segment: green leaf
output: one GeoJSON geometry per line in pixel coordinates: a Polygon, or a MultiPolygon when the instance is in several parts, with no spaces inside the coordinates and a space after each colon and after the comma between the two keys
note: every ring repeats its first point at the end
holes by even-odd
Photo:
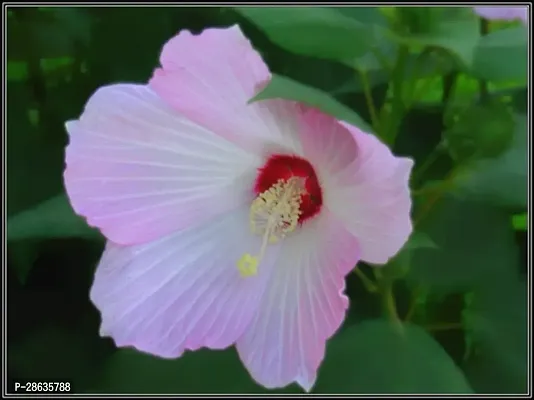
{"type": "Polygon", "coordinates": [[[431,32],[437,22],[442,10],[440,8],[428,7],[395,7],[393,15],[394,26],[395,30],[404,31],[413,34],[425,34],[431,32]]]}
{"type": "Polygon", "coordinates": [[[379,7],[348,7],[328,7],[328,9],[333,10],[347,17],[352,18],[359,22],[363,24],[374,24],[374,25],[386,27],[388,23],[386,16],[381,11],[379,7]]]}
{"type": "Polygon", "coordinates": [[[347,122],[362,129],[367,132],[372,131],[368,124],[356,113],[344,105],[338,102],[326,93],[282,76],[274,75],[267,86],[250,101],[251,102],[278,98],[297,101],[319,109],[324,112],[331,115],[336,118],[347,122]]]}
{"type": "Polygon", "coordinates": [[[94,239],[102,238],[97,230],[89,227],[84,219],[75,214],[66,196],[64,195],[59,195],[48,200],[34,207],[13,216],[8,219],[7,228],[7,239],[12,240],[57,238],[80,237],[94,239]]]}
{"type": "MultiPolygon", "coordinates": [[[[358,79],[346,82],[335,90],[336,94],[355,92],[362,92],[363,88],[360,76],[361,73],[366,73],[368,77],[370,87],[387,83],[390,78],[390,74],[384,67],[384,62],[388,65],[393,65],[398,49],[398,44],[391,41],[384,36],[384,40],[373,46],[372,50],[359,57],[343,64],[359,72],[355,75],[358,79]]],[[[449,72],[452,68],[453,64],[449,58],[438,52],[434,51],[422,54],[416,53],[409,54],[406,59],[406,64],[405,68],[407,76],[417,76],[421,84],[429,86],[426,83],[421,81],[426,77],[436,80],[436,83],[440,83],[439,78],[449,72]]],[[[425,91],[425,96],[428,96],[428,87],[425,91]]]]}
{"type": "Polygon", "coordinates": [[[237,7],[236,10],[246,18],[256,25],[275,43],[285,49],[301,55],[308,55],[316,57],[341,61],[350,60],[366,53],[374,41],[373,25],[360,22],[356,18],[346,16],[335,9],[324,7],[237,7]]]}
{"type": "Polygon", "coordinates": [[[428,235],[422,232],[414,231],[403,248],[401,250],[386,266],[383,270],[386,275],[391,278],[395,278],[403,276],[408,272],[414,252],[419,249],[437,249],[437,246],[428,235]]]}
{"type": "Polygon", "coordinates": [[[517,115],[516,117],[514,137],[509,149],[497,158],[477,161],[464,170],[457,177],[454,184],[454,194],[460,198],[490,203],[499,206],[507,207],[526,208],[528,197],[528,153],[527,138],[528,132],[526,115],[517,115]]]}
{"type": "Polygon", "coordinates": [[[481,38],[475,50],[471,73],[478,78],[491,81],[513,81],[522,84],[526,86],[528,73],[528,48],[527,44],[528,30],[522,26],[495,31],[481,38]]]}
{"type": "Polygon", "coordinates": [[[248,393],[264,393],[269,392],[255,384],[240,361],[234,349],[219,351],[205,349],[193,352],[188,352],[178,359],[169,360],[155,357],[132,350],[123,349],[118,351],[108,359],[90,390],[99,393],[116,393],[165,394],[174,395],[183,394],[248,393]]]}
{"type": "Polygon", "coordinates": [[[507,150],[514,136],[515,122],[514,114],[509,109],[506,105],[499,101],[493,101],[482,104],[475,104],[463,110],[461,114],[456,118],[449,128],[445,130],[444,137],[445,143],[452,157],[459,163],[468,160],[496,157],[507,150]]]}
{"type": "Polygon", "coordinates": [[[420,232],[414,232],[410,237],[408,241],[404,247],[402,251],[412,251],[418,249],[424,248],[431,249],[436,249],[439,247],[434,242],[427,234],[420,232]]]}
{"type": "Polygon", "coordinates": [[[512,221],[515,230],[522,231],[526,231],[528,226],[528,218],[527,213],[522,213],[524,214],[517,214],[513,216],[512,221]]]}
{"type": "MultiPolygon", "coordinates": [[[[384,67],[384,62],[387,65],[392,65],[397,52],[398,45],[389,39],[386,34],[388,25],[387,20],[378,7],[329,7],[329,8],[355,20],[373,29],[372,31],[373,39],[365,53],[359,56],[342,60],[343,64],[356,69],[361,72],[365,72],[369,74],[370,87],[380,76],[381,82],[387,82],[389,78],[389,73],[384,67]]],[[[407,69],[409,69],[414,60],[412,58],[407,61],[407,69]]]]}
{"type": "Polygon", "coordinates": [[[474,350],[467,362],[466,369],[475,388],[481,393],[490,393],[523,394],[527,393],[528,371],[528,311],[527,284],[516,277],[515,270],[502,275],[490,283],[474,292],[472,302],[466,311],[465,323],[473,339],[474,350]]]}
{"type": "MultiPolygon", "coordinates": [[[[325,362],[319,371],[316,389],[312,392],[323,393],[468,393],[470,389],[461,373],[441,347],[421,329],[411,325],[405,325],[403,338],[384,321],[375,321],[348,328],[342,333],[336,336],[328,346],[325,362]],[[424,378],[419,380],[422,373],[424,378]]],[[[255,384],[239,359],[234,349],[221,351],[205,350],[190,352],[175,360],[162,359],[132,350],[122,349],[109,358],[90,387],[90,391],[101,393],[157,393],[161,394],[240,393],[302,393],[301,389],[293,385],[282,390],[268,390],[255,384]]]]}
{"type": "Polygon", "coordinates": [[[328,346],[325,361],[319,371],[318,380],[314,393],[342,393],[375,395],[380,394],[430,394],[473,393],[462,372],[446,352],[435,340],[419,327],[409,324],[403,324],[401,333],[386,320],[373,320],[364,322],[348,329],[334,338],[328,346]]]}
{"type": "Polygon", "coordinates": [[[469,8],[463,9],[435,9],[433,14],[441,13],[440,17],[436,19],[435,23],[430,26],[430,30],[424,33],[402,34],[394,33],[390,35],[392,39],[400,43],[415,49],[419,49],[422,47],[436,47],[444,49],[454,56],[465,66],[471,65],[473,58],[474,50],[478,42],[480,36],[478,18],[473,14],[469,8]]]}
{"type": "Polygon", "coordinates": [[[515,240],[515,235],[510,223],[509,215],[501,210],[485,204],[461,201],[450,196],[446,196],[434,206],[432,210],[421,223],[420,229],[428,234],[437,245],[439,249],[422,249],[414,254],[410,271],[407,277],[411,282],[431,287],[433,291],[442,293],[455,292],[479,286],[517,264],[518,250],[515,240]]]}

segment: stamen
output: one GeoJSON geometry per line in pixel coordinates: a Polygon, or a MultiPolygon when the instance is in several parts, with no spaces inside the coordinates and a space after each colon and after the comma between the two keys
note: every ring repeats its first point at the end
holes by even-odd
{"type": "Polygon", "coordinates": [[[251,231],[255,234],[263,236],[262,244],[258,255],[254,256],[249,253],[244,254],[236,264],[243,277],[257,275],[257,269],[264,255],[268,244],[274,244],[296,229],[301,213],[300,207],[301,203],[301,196],[306,193],[305,186],[305,179],[301,177],[292,177],[287,180],[281,179],[267,190],[260,194],[252,203],[250,209],[250,225],[251,231]]]}

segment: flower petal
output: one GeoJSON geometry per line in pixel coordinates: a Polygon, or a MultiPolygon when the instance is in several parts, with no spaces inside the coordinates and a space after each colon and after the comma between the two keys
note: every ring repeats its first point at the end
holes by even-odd
{"type": "Polygon", "coordinates": [[[284,239],[278,260],[274,269],[272,277],[258,312],[246,332],[237,342],[237,347],[240,357],[254,379],[260,384],[268,388],[283,387],[295,381],[307,391],[311,390],[316,378],[317,370],[324,357],[326,340],[334,334],[343,321],[349,300],[343,295],[345,284],[344,277],[357,264],[359,251],[355,239],[332,215],[328,210],[323,209],[318,217],[306,222],[298,233],[284,239]]]}
{"type": "Polygon", "coordinates": [[[339,172],[343,170],[353,163],[357,155],[357,148],[355,139],[351,132],[342,125],[334,118],[316,109],[300,105],[298,131],[300,140],[302,144],[303,154],[305,158],[311,162],[315,169],[320,181],[329,181],[336,178],[339,172]]]}
{"type": "Polygon", "coordinates": [[[90,224],[99,228],[108,239],[120,244],[135,244],[157,239],[173,231],[198,224],[251,200],[255,170],[261,163],[260,158],[249,155],[231,143],[179,115],[162,101],[152,90],[145,86],[121,84],[101,88],[90,98],[80,119],[66,124],[71,139],[66,151],[65,187],[76,213],[85,216],[90,224]]]}
{"type": "Polygon", "coordinates": [[[185,30],[181,32],[164,45],[160,60],[162,68],[156,70],[149,84],[164,99],[178,111],[197,123],[235,143],[249,152],[262,153],[265,141],[285,146],[288,150],[299,152],[299,145],[296,135],[295,118],[288,101],[278,100],[270,100],[247,104],[250,99],[256,95],[260,87],[270,80],[270,73],[267,66],[237,25],[227,28],[210,28],[197,35],[185,30]]]}
{"type": "Polygon", "coordinates": [[[388,148],[373,135],[365,133],[354,127],[342,122],[341,124],[353,134],[357,147],[357,156],[354,162],[331,179],[324,182],[324,204],[346,225],[348,230],[358,239],[361,252],[361,259],[369,263],[384,264],[402,248],[412,232],[411,214],[411,202],[409,186],[409,177],[414,163],[411,159],[395,157],[388,148]]]}
{"type": "Polygon", "coordinates": [[[244,208],[218,218],[200,227],[175,233],[152,243],[125,247],[109,243],[97,270],[90,297],[102,315],[101,335],[113,337],[117,346],[132,346],[141,351],[164,357],[179,357],[185,349],[194,350],[204,347],[222,349],[232,344],[241,335],[255,313],[271,271],[270,266],[276,254],[274,250],[267,254],[255,277],[242,278],[236,265],[243,252],[258,250],[261,245],[261,238],[251,235],[248,230],[248,209],[244,208]]]}
{"type": "Polygon", "coordinates": [[[528,7],[524,6],[500,7],[493,6],[495,7],[474,7],[474,11],[480,16],[486,19],[493,20],[522,20],[526,25],[528,18],[528,7]]]}

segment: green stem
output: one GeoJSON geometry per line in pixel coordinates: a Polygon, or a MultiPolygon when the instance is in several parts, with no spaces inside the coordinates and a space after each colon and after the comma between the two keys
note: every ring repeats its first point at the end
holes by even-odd
{"type": "Polygon", "coordinates": [[[387,124],[384,123],[385,127],[381,133],[381,135],[385,142],[390,145],[394,144],[397,132],[405,112],[404,95],[405,71],[407,58],[409,54],[409,49],[405,46],[401,46],[399,49],[392,76],[391,86],[393,98],[391,105],[391,112],[386,116],[384,112],[383,116],[387,119],[387,124]]]}
{"type": "Polygon", "coordinates": [[[421,69],[421,65],[424,60],[424,58],[428,52],[428,48],[425,48],[418,56],[413,67],[413,69],[410,80],[409,88],[406,94],[406,108],[409,109],[412,107],[415,102],[415,94],[419,81],[419,77],[423,76],[421,69]]]}
{"type": "Polygon", "coordinates": [[[378,132],[379,128],[379,121],[378,116],[375,105],[373,100],[372,95],[370,84],[368,77],[367,71],[359,70],[363,87],[368,110],[371,118],[371,121],[374,132],[378,132]]]}
{"type": "Polygon", "coordinates": [[[407,313],[404,318],[404,321],[407,322],[411,321],[414,315],[417,308],[419,297],[424,294],[424,290],[422,286],[418,286],[414,291],[412,294],[410,306],[407,313]]]}
{"type": "Polygon", "coordinates": [[[412,182],[416,184],[427,170],[433,165],[435,161],[439,158],[440,152],[437,147],[436,147],[425,160],[421,166],[414,171],[414,173],[411,178],[412,182]]]}
{"type": "Polygon", "coordinates": [[[382,290],[384,305],[386,312],[390,317],[391,319],[395,320],[399,320],[399,316],[397,310],[396,305],[393,288],[393,282],[389,280],[383,287],[382,290]]]}
{"type": "Polygon", "coordinates": [[[384,312],[390,321],[400,330],[402,330],[402,322],[398,314],[394,293],[394,282],[390,279],[382,279],[381,291],[383,308],[384,312]]]}
{"type": "Polygon", "coordinates": [[[375,268],[374,267],[373,272],[377,281],[379,281],[383,279],[382,273],[380,269],[379,268],[375,268]]]}
{"type": "MultiPolygon", "coordinates": [[[[459,165],[452,169],[444,180],[441,190],[436,191],[435,195],[429,199],[418,214],[414,219],[414,226],[418,225],[441,197],[448,189],[460,171],[459,165]]],[[[442,102],[446,107],[451,98],[458,77],[458,73],[454,72],[446,75],[443,79],[443,95],[442,102]]]]}
{"type": "MultiPolygon", "coordinates": [[[[400,46],[395,63],[392,69],[390,87],[393,97],[390,110],[387,109],[388,103],[384,102],[380,111],[380,119],[376,116],[376,112],[370,93],[370,89],[366,89],[366,77],[362,77],[368,105],[371,114],[371,118],[375,120],[373,124],[375,131],[382,140],[388,145],[393,146],[397,135],[398,129],[406,111],[404,95],[405,73],[407,57],[409,56],[409,50],[407,46],[400,46]]],[[[385,315],[402,331],[402,322],[398,314],[394,292],[394,280],[387,276],[383,275],[379,268],[374,268],[373,271],[378,285],[377,289],[381,296],[383,308],[385,315]]]]}
{"type": "MultiPolygon", "coordinates": [[[[486,80],[480,79],[479,82],[479,89],[480,99],[482,102],[486,101],[489,97],[489,92],[488,83],[486,80]]],[[[480,22],[480,32],[481,36],[486,36],[489,32],[489,21],[481,17],[480,22]]]]}
{"type": "Polygon", "coordinates": [[[383,275],[381,270],[378,268],[374,268],[373,271],[376,279],[378,283],[378,292],[380,293],[382,300],[382,304],[384,313],[390,320],[396,324],[401,325],[401,321],[398,314],[396,304],[394,293],[394,284],[393,280],[383,275]]]}
{"type": "Polygon", "coordinates": [[[414,219],[414,226],[418,226],[419,223],[423,220],[433,207],[441,198],[447,191],[447,189],[452,187],[452,183],[460,171],[460,167],[456,167],[452,169],[444,180],[442,186],[440,186],[439,190],[436,190],[434,195],[429,198],[429,199],[423,206],[414,219]]]}
{"type": "Polygon", "coordinates": [[[365,274],[362,270],[357,267],[354,270],[354,272],[361,280],[364,286],[368,292],[373,293],[377,293],[378,289],[377,285],[368,277],[365,274]]]}
{"type": "Polygon", "coordinates": [[[409,322],[415,319],[424,319],[426,314],[425,308],[428,302],[429,297],[429,287],[422,284],[420,284],[411,292],[411,300],[409,308],[404,318],[404,322],[409,322]],[[421,308],[424,313],[416,315],[421,308]]]}
{"type": "Polygon", "coordinates": [[[443,77],[442,92],[443,92],[442,97],[442,102],[445,107],[447,106],[453,94],[455,87],[459,74],[458,72],[452,72],[448,74],[447,74],[443,77]]]}
{"type": "Polygon", "coordinates": [[[483,80],[479,80],[479,93],[481,102],[486,102],[489,98],[490,97],[488,85],[487,81],[483,80]]]}

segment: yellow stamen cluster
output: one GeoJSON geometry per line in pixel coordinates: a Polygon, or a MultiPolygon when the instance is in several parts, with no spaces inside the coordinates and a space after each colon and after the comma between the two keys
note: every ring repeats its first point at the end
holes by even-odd
{"type": "Polygon", "coordinates": [[[285,238],[287,234],[294,231],[297,226],[301,212],[300,208],[301,202],[301,197],[305,192],[305,178],[293,177],[287,180],[281,179],[267,190],[259,195],[252,203],[250,209],[250,225],[251,231],[255,234],[263,236],[263,239],[259,254],[255,257],[248,253],[244,254],[240,259],[237,264],[239,270],[243,276],[252,276],[257,274],[257,269],[260,262],[264,255],[267,245],[276,243],[281,239],[285,238]]]}

